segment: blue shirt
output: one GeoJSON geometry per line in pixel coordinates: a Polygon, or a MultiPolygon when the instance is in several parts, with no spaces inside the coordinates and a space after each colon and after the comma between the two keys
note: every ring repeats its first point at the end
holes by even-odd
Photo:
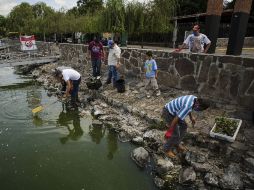
{"type": "Polygon", "coordinates": [[[155,60],[153,59],[149,59],[151,60],[147,60],[145,63],[144,69],[145,67],[146,71],[146,77],[149,78],[155,77],[155,72],[157,69],[157,65],[155,60]]]}
{"type": "Polygon", "coordinates": [[[185,95],[187,96],[182,96],[171,101],[165,105],[165,108],[167,108],[170,114],[175,115],[173,116],[177,116],[182,120],[184,120],[187,115],[192,111],[192,108],[194,103],[194,99],[198,97],[191,95],[185,95]]]}

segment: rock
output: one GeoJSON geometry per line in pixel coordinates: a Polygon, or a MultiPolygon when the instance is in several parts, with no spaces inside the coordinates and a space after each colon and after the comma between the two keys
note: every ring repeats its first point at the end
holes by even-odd
{"type": "Polygon", "coordinates": [[[143,135],[144,142],[146,146],[156,151],[158,151],[160,147],[161,147],[163,143],[164,133],[163,131],[155,130],[157,129],[152,129],[152,130],[145,132],[143,135]]]}
{"type": "Polygon", "coordinates": [[[240,173],[240,169],[239,165],[235,164],[232,164],[226,169],[225,173],[220,182],[220,186],[221,186],[225,189],[243,189],[243,183],[241,179],[240,173]]]}
{"type": "Polygon", "coordinates": [[[216,186],[217,188],[219,185],[219,181],[217,176],[216,176],[212,173],[207,173],[204,178],[205,182],[208,184],[212,186],[216,186]]]}
{"type": "Polygon", "coordinates": [[[155,165],[156,163],[156,170],[160,176],[167,173],[169,171],[174,168],[174,165],[171,161],[163,159],[164,158],[159,158],[157,159],[155,165]]]}
{"type": "Polygon", "coordinates": [[[190,164],[194,162],[199,163],[205,163],[207,161],[208,155],[205,155],[199,152],[192,151],[188,151],[185,156],[185,160],[190,164]]]}
{"type": "Polygon", "coordinates": [[[246,167],[248,170],[253,172],[254,174],[254,158],[249,157],[244,159],[244,163],[246,167]]]}
{"type": "Polygon", "coordinates": [[[143,134],[143,138],[150,141],[155,142],[162,144],[163,144],[164,133],[165,132],[154,129],[151,129],[153,130],[150,130],[146,132],[143,134]]]}
{"type": "Polygon", "coordinates": [[[202,164],[194,162],[191,163],[191,164],[193,167],[195,171],[200,172],[206,172],[211,171],[212,167],[210,164],[206,163],[202,164]]]}
{"type": "Polygon", "coordinates": [[[97,120],[93,120],[92,122],[92,126],[95,127],[102,127],[103,125],[103,123],[101,121],[97,120]]]}
{"type": "Polygon", "coordinates": [[[249,156],[253,158],[254,158],[254,152],[250,151],[248,151],[247,154],[249,156]]]}
{"type": "Polygon", "coordinates": [[[36,70],[35,69],[32,73],[32,75],[34,78],[38,78],[40,75],[40,71],[36,70]]]}
{"type": "Polygon", "coordinates": [[[195,182],[196,178],[196,174],[193,168],[192,167],[188,167],[190,168],[185,169],[182,174],[180,179],[181,183],[191,183],[195,182]]]}
{"type": "Polygon", "coordinates": [[[121,131],[118,135],[118,140],[122,142],[127,142],[131,141],[132,137],[126,132],[125,131],[121,131]]]}
{"type": "Polygon", "coordinates": [[[183,167],[179,165],[175,165],[177,166],[173,166],[175,167],[167,173],[168,174],[164,176],[164,178],[166,182],[167,186],[165,186],[169,189],[176,189],[176,185],[178,184],[179,179],[179,175],[182,168],[183,167]]]}
{"type": "Polygon", "coordinates": [[[104,115],[105,114],[99,106],[95,105],[92,111],[93,115],[97,117],[101,115],[104,115]]]}
{"type": "Polygon", "coordinates": [[[92,117],[91,113],[89,112],[91,111],[86,110],[82,110],[79,115],[82,117],[92,117]]]}
{"type": "Polygon", "coordinates": [[[137,165],[141,167],[145,167],[149,160],[149,155],[148,151],[146,151],[143,147],[139,147],[139,148],[134,149],[131,154],[131,158],[135,161],[137,165]]]}
{"type": "Polygon", "coordinates": [[[156,186],[160,189],[162,189],[164,187],[165,183],[165,181],[157,176],[154,178],[154,182],[156,186]]]}
{"type": "Polygon", "coordinates": [[[141,137],[135,137],[137,138],[133,138],[132,141],[134,144],[142,145],[143,143],[143,138],[141,137]]]}

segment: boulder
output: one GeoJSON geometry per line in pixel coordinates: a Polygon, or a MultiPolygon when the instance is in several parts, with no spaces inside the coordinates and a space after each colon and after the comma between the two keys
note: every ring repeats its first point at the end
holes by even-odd
{"type": "Polygon", "coordinates": [[[154,182],[156,186],[160,189],[162,189],[164,187],[165,183],[165,181],[157,176],[154,178],[154,182]]]}
{"type": "Polygon", "coordinates": [[[194,183],[196,179],[196,174],[193,168],[194,167],[188,167],[190,168],[186,168],[183,172],[180,179],[181,183],[194,183]]]}
{"type": "Polygon", "coordinates": [[[206,163],[200,163],[192,162],[191,164],[193,167],[195,171],[200,172],[206,172],[211,171],[212,167],[210,164],[206,163]]]}
{"type": "Polygon", "coordinates": [[[231,164],[225,171],[225,173],[222,178],[220,182],[220,186],[225,189],[243,189],[243,184],[240,173],[241,171],[239,165],[235,164],[231,164]]]}
{"type": "Polygon", "coordinates": [[[208,184],[212,186],[214,186],[218,187],[219,185],[219,181],[217,176],[212,173],[207,173],[204,178],[204,181],[208,184]]]}
{"type": "Polygon", "coordinates": [[[166,173],[174,168],[174,164],[169,160],[166,160],[161,157],[160,157],[156,159],[155,162],[156,166],[156,170],[160,176],[161,175],[166,174],[166,173]]]}
{"type": "Polygon", "coordinates": [[[208,157],[209,156],[202,153],[194,151],[188,151],[185,156],[185,160],[190,164],[194,162],[199,163],[205,163],[207,161],[208,157]]]}
{"type": "Polygon", "coordinates": [[[139,147],[139,148],[134,149],[131,154],[131,158],[135,161],[136,164],[141,167],[145,167],[149,160],[149,155],[148,151],[146,151],[143,147],[139,147]]]}

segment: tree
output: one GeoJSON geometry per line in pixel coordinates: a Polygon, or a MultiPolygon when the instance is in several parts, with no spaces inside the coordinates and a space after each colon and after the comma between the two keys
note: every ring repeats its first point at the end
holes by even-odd
{"type": "Polygon", "coordinates": [[[6,25],[7,20],[4,16],[0,15],[0,36],[4,36],[5,35],[7,30],[6,25]]]}
{"type": "Polygon", "coordinates": [[[77,3],[78,10],[80,15],[92,14],[93,15],[97,12],[103,9],[103,0],[78,0],[77,3]]]}
{"type": "Polygon", "coordinates": [[[125,27],[125,8],[124,1],[122,0],[108,0],[106,4],[106,7],[102,15],[102,20],[104,28],[104,31],[111,32],[123,32],[126,30],[125,27]]]}
{"type": "Polygon", "coordinates": [[[31,31],[33,27],[34,16],[33,12],[32,7],[30,4],[26,3],[21,3],[21,4],[13,8],[8,17],[8,25],[10,30],[22,33],[31,33],[31,31]]]}
{"type": "Polygon", "coordinates": [[[178,1],[177,16],[188,15],[193,14],[202,13],[206,12],[207,6],[207,1],[205,0],[180,0],[178,1]]]}

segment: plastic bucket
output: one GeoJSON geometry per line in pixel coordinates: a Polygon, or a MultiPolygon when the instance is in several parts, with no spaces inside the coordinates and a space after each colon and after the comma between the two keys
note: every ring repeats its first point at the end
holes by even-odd
{"type": "Polygon", "coordinates": [[[117,92],[121,93],[125,92],[125,80],[124,79],[120,79],[116,81],[116,86],[115,84],[117,91],[117,92]]]}

